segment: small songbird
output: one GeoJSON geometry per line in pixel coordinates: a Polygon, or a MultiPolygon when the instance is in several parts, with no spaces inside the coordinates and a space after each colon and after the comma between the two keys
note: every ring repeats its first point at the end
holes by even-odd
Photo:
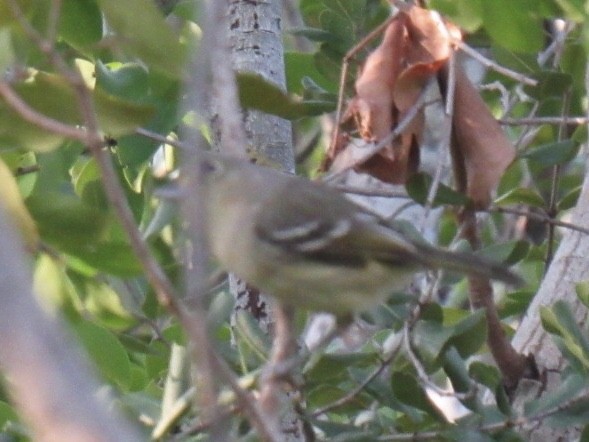
{"type": "Polygon", "coordinates": [[[402,290],[410,283],[415,272],[425,269],[439,269],[501,280],[511,284],[519,284],[520,278],[503,266],[472,254],[442,250],[404,234],[388,222],[353,203],[337,191],[325,185],[255,165],[240,159],[206,153],[201,155],[199,164],[206,202],[208,231],[211,251],[221,266],[287,305],[308,310],[329,312],[341,316],[368,309],[386,300],[393,292],[402,290]]]}

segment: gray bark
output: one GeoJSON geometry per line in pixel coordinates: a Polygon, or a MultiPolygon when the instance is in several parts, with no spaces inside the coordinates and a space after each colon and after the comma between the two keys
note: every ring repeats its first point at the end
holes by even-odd
{"type": "MultiPolygon", "coordinates": [[[[576,284],[589,279],[589,235],[568,229],[564,233],[559,247],[538,292],[535,296],[512,341],[516,350],[525,354],[533,355],[541,373],[546,373],[546,386],[538,384],[531,388],[537,392],[548,392],[556,388],[560,382],[560,373],[566,362],[549,334],[542,328],[539,309],[543,306],[550,306],[560,299],[569,303],[578,323],[582,327],[586,327],[589,313],[586,307],[582,306],[576,295],[575,288],[576,284]]],[[[525,432],[529,441],[573,440],[579,436],[581,428],[554,429],[541,425],[525,432]]],[[[585,181],[572,220],[574,224],[584,226],[589,225],[589,174],[586,173],[585,181]]],[[[534,395],[527,391],[526,396],[534,395]]]]}
{"type": "MultiPolygon", "coordinates": [[[[285,90],[285,84],[284,57],[282,39],[282,1],[276,0],[255,2],[239,0],[233,0],[229,6],[229,38],[234,69],[238,72],[253,72],[285,90]]],[[[292,129],[290,121],[254,110],[246,110],[243,118],[249,147],[257,158],[268,165],[281,168],[290,172],[294,172],[294,158],[292,146],[292,129]]]]}

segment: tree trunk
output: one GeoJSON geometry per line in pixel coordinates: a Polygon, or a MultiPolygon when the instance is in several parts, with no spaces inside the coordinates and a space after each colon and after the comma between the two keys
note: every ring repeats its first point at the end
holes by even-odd
{"type": "MultiPolygon", "coordinates": [[[[538,292],[535,296],[513,339],[513,345],[517,351],[534,356],[541,374],[546,375],[546,385],[534,385],[531,389],[544,393],[549,392],[559,385],[561,372],[566,362],[550,336],[542,327],[540,317],[540,306],[550,306],[560,299],[569,303],[578,323],[582,327],[586,326],[589,312],[586,307],[582,306],[576,295],[575,288],[576,284],[589,278],[589,236],[577,231],[565,230],[560,245],[538,292]]],[[[527,440],[538,441],[576,440],[581,429],[573,428],[556,429],[542,425],[527,432],[527,440]]],[[[589,173],[586,173],[585,180],[572,221],[576,225],[589,226],[589,173]]]]}

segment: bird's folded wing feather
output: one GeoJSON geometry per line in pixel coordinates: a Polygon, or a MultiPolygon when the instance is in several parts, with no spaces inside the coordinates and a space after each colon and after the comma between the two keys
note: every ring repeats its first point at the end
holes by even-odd
{"type": "Polygon", "coordinates": [[[289,200],[288,189],[277,194],[275,200],[268,204],[273,210],[260,212],[255,220],[255,231],[261,241],[289,252],[292,259],[298,257],[347,266],[362,266],[372,259],[396,265],[413,265],[417,263],[416,247],[396,231],[378,224],[378,218],[352,203],[342,199],[341,195],[334,191],[333,200],[325,199],[325,188],[317,195],[315,185],[305,186],[304,201],[297,200],[295,210],[293,201],[289,200]],[[290,216],[284,217],[287,212],[290,216]]]}

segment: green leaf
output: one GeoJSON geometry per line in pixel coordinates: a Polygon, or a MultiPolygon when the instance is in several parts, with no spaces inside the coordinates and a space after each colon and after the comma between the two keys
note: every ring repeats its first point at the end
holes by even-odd
{"type": "Polygon", "coordinates": [[[556,4],[558,4],[567,17],[568,18],[574,21],[581,23],[587,19],[586,8],[584,0],[554,0],[556,4]]]}
{"type": "MultiPolygon", "coordinates": [[[[334,48],[342,55],[368,30],[363,28],[366,19],[372,11],[369,10],[366,0],[347,0],[344,2],[336,0],[302,0],[299,7],[304,20],[307,25],[313,28],[320,29],[327,33],[331,34],[330,45],[334,48]]],[[[372,9],[374,9],[374,2],[373,2],[372,9]]]]}
{"type": "Polygon", "coordinates": [[[11,33],[9,29],[5,28],[0,28],[0,72],[8,72],[15,63],[16,59],[12,43],[11,33]]]}
{"type": "Polygon", "coordinates": [[[237,310],[235,317],[235,322],[234,326],[236,336],[240,342],[245,344],[252,353],[258,358],[263,361],[267,360],[271,345],[269,339],[268,335],[263,332],[260,328],[260,324],[256,322],[250,313],[243,310],[237,310]]]}
{"type": "Polygon", "coordinates": [[[65,247],[65,251],[76,257],[87,265],[103,272],[106,272],[116,276],[127,277],[137,276],[143,273],[143,268],[128,242],[112,241],[108,241],[88,246],[81,244],[77,247],[71,246],[65,247]]]}
{"type": "Polygon", "coordinates": [[[431,0],[430,7],[438,11],[448,18],[454,23],[463,29],[471,33],[477,30],[482,25],[483,9],[482,2],[485,0],[431,0]]]}
{"type": "Polygon", "coordinates": [[[118,0],[97,0],[106,18],[111,29],[115,31],[118,37],[118,43],[133,55],[142,59],[147,65],[173,77],[179,77],[182,70],[184,58],[183,50],[178,39],[152,0],[126,0],[122,2],[118,0]]]}
{"type": "Polygon", "coordinates": [[[448,341],[448,345],[454,346],[458,351],[461,357],[465,358],[473,354],[480,349],[486,340],[486,324],[484,311],[481,309],[470,314],[458,323],[454,325],[453,335],[448,341]]]}
{"type": "Polygon", "coordinates": [[[306,378],[314,383],[331,382],[347,379],[349,367],[367,367],[377,362],[378,356],[373,353],[351,353],[349,354],[323,354],[317,359],[312,358],[303,369],[306,378]]]}
{"type": "MultiPolygon", "coordinates": [[[[15,17],[9,0],[0,0],[0,26],[5,26],[17,23],[17,21],[15,17]]],[[[16,0],[16,4],[19,8],[24,14],[26,16],[29,14],[34,4],[34,0],[16,0]]]]}
{"type": "Polygon", "coordinates": [[[502,46],[511,51],[527,53],[533,53],[541,50],[544,43],[544,35],[541,20],[534,15],[536,0],[519,0],[516,4],[510,0],[494,0],[492,1],[483,1],[483,19],[485,29],[494,40],[502,46]]]}
{"type": "Polygon", "coordinates": [[[150,380],[147,375],[145,368],[141,367],[136,364],[131,364],[130,383],[129,381],[128,390],[132,392],[144,390],[148,384],[150,380]]]}
{"type": "Polygon", "coordinates": [[[327,31],[320,29],[309,27],[303,27],[299,28],[296,28],[289,31],[291,34],[304,37],[312,41],[317,42],[326,42],[337,43],[337,38],[331,33],[327,31]]]}
{"type": "Polygon", "coordinates": [[[554,391],[548,392],[538,399],[529,402],[525,404],[524,408],[526,417],[531,417],[556,408],[578,395],[586,386],[586,381],[584,377],[577,374],[570,374],[564,379],[563,379],[554,391]]]}
{"type": "Polygon", "coordinates": [[[18,415],[14,409],[7,403],[3,401],[0,401],[0,428],[4,428],[7,422],[18,422],[19,420],[18,415]]]}
{"type": "MultiPolygon", "coordinates": [[[[145,98],[146,102],[155,108],[156,112],[148,123],[141,126],[163,136],[168,135],[179,123],[178,108],[179,104],[180,82],[149,72],[149,88],[145,98]]],[[[125,168],[125,173],[131,176],[140,172],[146,161],[150,158],[162,143],[137,135],[127,135],[117,139],[118,143],[116,151],[119,161],[125,168]]]]}
{"type": "Polygon", "coordinates": [[[453,336],[454,330],[450,327],[444,327],[439,322],[422,320],[417,322],[414,327],[412,335],[413,339],[413,345],[423,359],[434,361],[440,356],[448,341],[453,336]]]}
{"type": "Polygon", "coordinates": [[[517,263],[527,256],[530,248],[530,243],[522,240],[514,240],[503,243],[499,243],[485,247],[477,252],[477,254],[487,259],[497,262],[501,262],[510,265],[517,263]]]}
{"type": "MultiPolygon", "coordinates": [[[[426,204],[428,195],[433,181],[430,175],[423,173],[416,173],[407,181],[406,188],[408,195],[417,202],[423,205],[426,204]]],[[[465,195],[454,190],[440,182],[434,201],[434,206],[443,205],[452,205],[463,206],[469,203],[469,198],[465,195]]]]}
{"type": "Polygon", "coordinates": [[[540,306],[540,316],[543,328],[549,333],[553,334],[560,335],[560,326],[557,318],[553,311],[549,308],[545,306],[540,306]]]}
{"type": "Polygon", "coordinates": [[[29,245],[33,250],[37,244],[39,236],[35,222],[25,205],[16,180],[14,176],[0,156],[0,202],[14,226],[18,228],[23,240],[29,245]]]}
{"type": "Polygon", "coordinates": [[[160,233],[162,229],[170,223],[178,214],[178,206],[177,202],[166,199],[161,200],[148,224],[145,227],[143,231],[144,238],[148,238],[152,236],[160,233]]]}
{"type": "MultiPolygon", "coordinates": [[[[413,339],[413,344],[425,362],[431,362],[442,357],[444,350],[450,347],[454,346],[462,358],[465,358],[479,350],[485,341],[486,337],[486,327],[483,310],[479,310],[473,313],[466,313],[461,311],[459,318],[451,321],[454,323],[443,325],[435,321],[419,321],[415,324],[412,335],[413,339]]],[[[444,316],[451,315],[451,309],[444,309],[444,316]]]]}
{"type": "Polygon", "coordinates": [[[502,377],[500,373],[496,367],[476,361],[474,361],[468,366],[469,374],[473,379],[489,388],[492,392],[498,387],[502,385],[502,377]]]}
{"type": "MultiPolygon", "coordinates": [[[[345,396],[347,392],[343,389],[336,386],[331,385],[327,384],[318,384],[317,387],[310,389],[306,395],[306,400],[309,407],[313,408],[317,408],[322,407],[328,405],[332,403],[339,398],[345,396]]],[[[351,406],[349,411],[354,410],[351,406]]]]}
{"type": "Polygon", "coordinates": [[[398,371],[394,371],[391,377],[391,383],[393,391],[397,399],[406,404],[420,410],[437,419],[442,419],[441,413],[439,411],[431,402],[429,398],[415,377],[404,372],[398,371]]]}
{"type": "Polygon", "coordinates": [[[488,434],[484,432],[471,429],[459,428],[448,430],[441,432],[440,436],[442,436],[443,440],[459,442],[492,442],[497,440],[488,434]]]}
{"type": "Polygon", "coordinates": [[[538,84],[535,86],[530,86],[525,88],[526,93],[539,100],[551,97],[556,97],[561,99],[566,92],[569,91],[573,84],[572,74],[554,71],[542,71],[535,75],[538,84]]]}
{"type": "Polygon", "coordinates": [[[572,189],[562,197],[558,203],[558,211],[565,211],[570,209],[576,206],[581,192],[582,186],[578,185],[572,189]]]}
{"type": "Polygon", "coordinates": [[[328,440],[347,442],[356,442],[360,441],[363,442],[374,441],[377,436],[374,432],[364,431],[361,430],[357,427],[351,424],[341,423],[333,420],[311,419],[312,427],[318,427],[328,440]]]}
{"type": "Polygon", "coordinates": [[[107,66],[98,61],[95,66],[96,86],[100,88],[108,94],[130,101],[137,103],[144,103],[150,93],[149,74],[143,66],[137,63],[116,64],[114,63],[107,66]]]}
{"type": "Polygon", "coordinates": [[[511,316],[520,315],[524,314],[529,306],[529,305],[535,294],[535,291],[528,290],[526,291],[518,291],[507,294],[504,301],[500,307],[499,313],[501,318],[506,318],[511,316]]]}
{"type": "Polygon", "coordinates": [[[473,382],[470,377],[464,360],[453,346],[448,349],[445,351],[442,357],[444,370],[451,381],[454,391],[464,393],[469,391],[473,382]]]}
{"type": "Polygon", "coordinates": [[[576,284],[575,289],[578,299],[582,302],[584,306],[589,308],[589,281],[583,281],[576,284]]]}
{"type": "Polygon", "coordinates": [[[589,418],[589,398],[584,397],[584,398],[576,400],[572,403],[547,418],[546,422],[548,426],[556,428],[574,427],[578,428],[586,424],[589,418]]]}
{"type": "Polygon", "coordinates": [[[586,370],[589,369],[589,342],[584,333],[580,328],[568,304],[563,301],[558,301],[549,309],[543,306],[540,311],[540,315],[543,327],[550,333],[560,336],[562,340],[561,343],[569,354],[564,354],[573,358],[575,361],[581,364],[586,370]]]}
{"type": "Polygon", "coordinates": [[[576,155],[580,146],[580,144],[570,140],[560,141],[562,142],[549,143],[526,150],[523,154],[519,155],[519,158],[526,159],[533,162],[538,165],[545,167],[566,163],[572,160],[576,155]]]}
{"type": "Polygon", "coordinates": [[[316,84],[323,89],[332,93],[337,93],[337,85],[327,80],[316,68],[314,60],[314,54],[310,53],[290,52],[285,52],[285,69],[287,85],[287,90],[292,93],[302,95],[308,87],[304,85],[305,78],[310,78],[316,84]]]}
{"type": "MultiPolygon", "coordinates": [[[[38,112],[56,120],[72,125],[80,125],[81,121],[73,92],[70,86],[62,77],[42,72],[37,72],[25,81],[13,86],[14,91],[31,107],[38,112]]],[[[16,146],[39,152],[49,151],[59,146],[64,140],[64,136],[42,129],[38,126],[23,119],[2,100],[0,100],[0,145],[12,148],[16,146]]]]}
{"type": "Polygon", "coordinates": [[[82,196],[87,185],[92,182],[100,179],[101,175],[100,170],[94,158],[84,157],[80,157],[72,167],[71,170],[72,182],[75,191],[78,196],[82,196]]]}
{"type": "Polygon", "coordinates": [[[335,110],[336,103],[330,100],[326,101],[315,100],[311,101],[298,101],[292,98],[278,87],[270,83],[257,74],[249,73],[238,73],[237,78],[237,82],[239,90],[239,96],[242,106],[255,109],[287,119],[292,120],[308,116],[314,116],[335,110]]]}
{"type": "Polygon", "coordinates": [[[101,13],[98,7],[96,0],[62,0],[60,12],[59,29],[59,35],[67,42],[74,47],[82,49],[85,47],[96,43],[101,39],[103,27],[101,13]]]}
{"type": "Polygon", "coordinates": [[[127,101],[107,93],[97,86],[93,93],[95,104],[95,109],[101,129],[108,135],[112,137],[117,137],[122,135],[131,133],[137,128],[148,122],[155,115],[155,109],[152,105],[138,104],[133,102],[127,101]]]}
{"type": "Polygon", "coordinates": [[[123,389],[127,389],[131,379],[131,368],[129,358],[123,346],[113,334],[104,328],[98,326],[87,321],[83,321],[73,325],[75,335],[80,341],[96,365],[99,371],[107,380],[116,384],[123,389]]]}
{"type": "Polygon", "coordinates": [[[518,204],[522,204],[534,207],[545,207],[546,203],[544,199],[535,189],[525,188],[516,188],[508,190],[508,191],[495,199],[494,204],[498,206],[506,206],[518,204]]]}
{"type": "Polygon", "coordinates": [[[32,194],[25,202],[28,209],[36,222],[43,239],[52,243],[67,246],[78,247],[82,244],[89,245],[98,242],[106,226],[106,215],[102,212],[93,208],[89,207],[76,197],[52,192],[32,194]]]}

